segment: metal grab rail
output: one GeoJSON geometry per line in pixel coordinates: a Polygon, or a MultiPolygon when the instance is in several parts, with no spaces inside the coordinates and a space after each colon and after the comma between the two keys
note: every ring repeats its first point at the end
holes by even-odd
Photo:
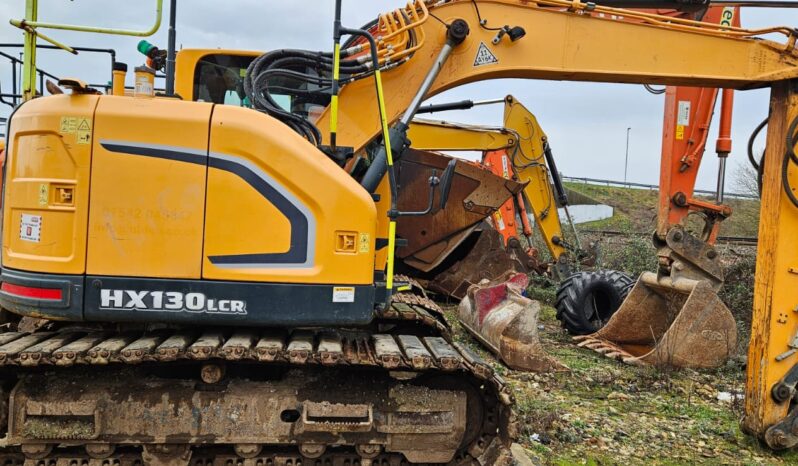
{"type": "Polygon", "coordinates": [[[162,12],[163,0],[156,0],[156,16],[154,25],[148,30],[140,31],[125,29],[105,28],[65,24],[42,22],[38,21],[38,0],[26,0],[25,9],[25,19],[18,20],[12,19],[8,22],[24,31],[25,41],[23,60],[23,100],[28,100],[36,97],[36,83],[35,79],[36,69],[36,58],[37,38],[41,38],[55,46],[77,55],[77,49],[62,44],[40,32],[38,29],[53,29],[119,35],[144,37],[154,34],[160,27],[162,19],[162,12]]]}

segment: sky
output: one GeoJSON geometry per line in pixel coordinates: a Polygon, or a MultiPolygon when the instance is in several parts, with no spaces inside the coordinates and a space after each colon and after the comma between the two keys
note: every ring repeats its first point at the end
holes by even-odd
{"type": "MultiPolygon", "coordinates": [[[[535,114],[548,135],[560,171],[567,176],[623,180],[627,128],[631,128],[629,150],[628,181],[658,184],[664,96],[650,94],[640,85],[608,84],[504,79],[475,83],[450,90],[431,99],[435,103],[467,99],[480,100],[501,98],[510,93],[535,114]]],[[[179,0],[177,16],[178,47],[265,50],[280,48],[331,50],[333,0],[179,0]]],[[[39,0],[39,21],[147,30],[153,21],[155,0],[39,0]]],[[[729,163],[727,191],[734,191],[733,180],[737,165],[746,163],[746,147],[749,134],[767,114],[769,90],[736,91],[733,124],[733,149],[729,163]]],[[[39,51],[39,67],[58,76],[76,76],[93,83],[108,82],[110,65],[107,55],[82,54],[76,57],[62,51],[39,51]]],[[[138,38],[49,30],[49,35],[69,45],[116,49],[119,60],[133,66],[143,63],[136,49],[138,38]]],[[[406,0],[344,0],[343,15],[345,25],[358,28],[378,15],[403,5],[406,0]]],[[[798,27],[798,9],[743,9],[743,27],[755,28],[778,25],[798,27]]],[[[424,116],[474,124],[501,125],[502,105],[494,105],[424,116]]],[[[23,34],[6,21],[24,16],[24,0],[0,0],[0,43],[21,43],[23,34]]],[[[701,189],[715,189],[718,162],[714,152],[718,124],[714,121],[697,185],[701,189]]],[[[5,93],[10,85],[11,66],[0,56],[0,84],[5,93]]],[[[168,13],[164,13],[164,26],[148,40],[159,46],[166,46],[168,13]]],[[[0,105],[0,116],[6,116],[11,108],[0,105]]],[[[765,144],[761,141],[755,146],[760,150],[765,144]]]]}

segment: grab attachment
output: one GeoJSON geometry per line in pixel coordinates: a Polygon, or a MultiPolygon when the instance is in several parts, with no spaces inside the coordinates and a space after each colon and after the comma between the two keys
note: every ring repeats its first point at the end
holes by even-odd
{"type": "Polygon", "coordinates": [[[657,274],[644,272],[619,309],[604,327],[591,335],[575,337],[581,346],[630,364],[696,368],[720,367],[733,353],[737,344],[737,332],[736,323],[730,311],[716,294],[723,282],[717,251],[680,228],[673,228],[658,251],[662,267],[657,274]]]}

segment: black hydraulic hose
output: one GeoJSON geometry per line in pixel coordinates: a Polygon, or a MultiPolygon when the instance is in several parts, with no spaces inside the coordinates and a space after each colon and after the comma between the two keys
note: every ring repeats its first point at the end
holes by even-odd
{"type": "Polygon", "coordinates": [[[747,153],[749,161],[754,169],[759,171],[759,164],[756,160],[753,151],[754,142],[758,135],[767,124],[769,120],[769,117],[767,117],[756,127],[750,136],[748,142],[747,149],[747,153]]]}
{"type": "Polygon", "coordinates": [[[789,174],[789,168],[791,160],[794,164],[798,164],[798,156],[795,152],[795,141],[798,136],[796,132],[798,128],[798,117],[795,117],[791,123],[788,130],[786,140],[786,153],[782,165],[781,175],[783,188],[788,198],[793,205],[798,209],[798,199],[790,183],[789,174]]]}

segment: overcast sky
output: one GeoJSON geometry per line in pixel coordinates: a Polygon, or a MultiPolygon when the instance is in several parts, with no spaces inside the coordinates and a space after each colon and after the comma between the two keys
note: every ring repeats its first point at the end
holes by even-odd
{"type": "MultiPolygon", "coordinates": [[[[661,127],[664,96],[650,95],[642,86],[521,80],[494,80],[461,87],[434,97],[432,103],[465,99],[484,100],[513,94],[535,114],[548,135],[561,171],[567,176],[623,179],[626,128],[631,127],[628,181],[658,183],[661,127]]],[[[180,0],[178,7],[178,45],[184,47],[217,47],[260,50],[283,48],[330,49],[333,0],[180,0]]],[[[41,21],[137,29],[149,28],[154,12],[155,0],[39,0],[41,21]]],[[[732,179],[735,165],[745,163],[745,149],[749,133],[767,114],[768,90],[736,92],[733,126],[734,147],[729,171],[732,179]]],[[[85,54],[75,57],[62,51],[42,51],[39,55],[39,67],[58,76],[78,76],[90,82],[106,82],[110,76],[108,56],[85,54]]],[[[70,45],[117,49],[119,60],[134,66],[141,63],[143,57],[136,52],[137,38],[75,33],[51,30],[47,34],[70,45]]],[[[344,24],[359,27],[384,12],[405,4],[405,0],[344,0],[344,24]]],[[[743,26],[750,28],[777,25],[798,27],[798,10],[745,9],[742,15],[743,26]]],[[[495,105],[467,111],[440,113],[431,117],[476,124],[497,125],[501,123],[502,105],[495,105]]],[[[24,17],[24,0],[0,0],[0,42],[22,42],[22,33],[7,23],[7,19],[24,17]]],[[[714,149],[717,126],[715,121],[708,145],[709,149],[699,177],[698,188],[714,189],[717,165],[714,149]]],[[[11,68],[8,62],[0,61],[0,83],[5,93],[10,85],[11,68]]],[[[168,13],[161,30],[149,40],[159,46],[166,46],[168,13]]],[[[7,116],[9,108],[0,105],[0,116],[7,116]]],[[[734,191],[731,181],[726,191],[734,191]]]]}

